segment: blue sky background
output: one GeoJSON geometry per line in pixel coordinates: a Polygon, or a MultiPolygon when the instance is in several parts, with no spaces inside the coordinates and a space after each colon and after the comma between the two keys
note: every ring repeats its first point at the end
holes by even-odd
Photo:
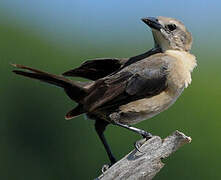
{"type": "Polygon", "coordinates": [[[135,1],[130,0],[126,1],[122,0],[113,0],[109,1],[95,0],[80,0],[68,1],[69,0],[58,1],[60,0],[48,1],[41,0],[37,1],[31,0],[27,1],[16,0],[12,1],[1,1],[0,4],[2,22],[7,21],[11,21],[13,25],[29,28],[34,32],[39,33],[52,41],[57,40],[59,43],[65,41],[65,45],[73,45],[75,38],[81,36],[82,41],[90,41],[96,38],[96,42],[90,43],[102,43],[111,39],[115,40],[117,44],[123,41],[117,42],[118,38],[126,42],[137,41],[144,42],[143,36],[149,36],[144,31],[146,30],[140,19],[140,18],[148,16],[156,16],[160,15],[174,17],[184,22],[194,35],[195,41],[201,40],[201,42],[205,43],[205,38],[209,43],[218,41],[217,36],[214,36],[221,26],[220,13],[221,2],[217,0],[208,1],[204,0],[185,1],[183,0],[179,1],[175,0],[166,1],[162,0],[151,1],[143,0],[135,1]],[[209,39],[206,37],[211,33],[209,39]]]}

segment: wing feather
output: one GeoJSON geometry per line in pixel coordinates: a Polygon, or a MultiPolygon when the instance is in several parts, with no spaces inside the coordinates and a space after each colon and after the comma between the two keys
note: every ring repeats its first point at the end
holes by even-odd
{"type": "Polygon", "coordinates": [[[150,56],[161,52],[161,49],[159,48],[154,48],[142,54],[128,58],[123,58],[119,59],[115,58],[106,58],[90,60],[85,61],[80,67],[70,70],[62,74],[65,76],[68,76],[81,77],[92,80],[97,80],[104,77],[117,72],[130,65],[137,62],[142,60],[150,56]]]}
{"type": "Polygon", "coordinates": [[[120,59],[115,59],[107,58],[105,59],[101,59],[89,60],[85,62],[79,67],[69,71],[63,73],[63,75],[68,76],[81,77],[86,78],[92,80],[96,80],[100,78],[102,78],[112,73],[117,70],[121,67],[122,63],[120,59]]]}
{"type": "Polygon", "coordinates": [[[166,82],[167,76],[167,61],[160,56],[154,56],[156,57],[151,57],[130,65],[119,72],[110,76],[104,78],[97,81],[96,82],[88,96],[84,100],[85,109],[86,109],[90,112],[98,108],[102,108],[109,107],[113,105],[120,105],[125,104],[134,100],[140,99],[146,97],[150,97],[158,94],[164,90],[167,86],[166,82]]]}

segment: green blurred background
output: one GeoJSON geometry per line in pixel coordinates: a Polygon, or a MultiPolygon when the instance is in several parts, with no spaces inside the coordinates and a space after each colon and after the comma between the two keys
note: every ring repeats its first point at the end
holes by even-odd
{"type": "MultiPolygon", "coordinates": [[[[35,81],[15,76],[11,72],[12,68],[8,63],[16,63],[28,65],[54,73],[59,74],[67,70],[80,65],[84,60],[99,57],[129,57],[144,52],[154,46],[150,29],[140,21],[140,17],[163,15],[177,18],[184,22],[193,35],[194,39],[192,53],[197,57],[198,66],[193,73],[193,82],[190,86],[170,109],[151,119],[138,124],[136,127],[142,128],[162,137],[165,137],[177,129],[192,137],[192,143],[185,146],[165,161],[166,165],[155,179],[178,179],[182,180],[191,179],[203,180],[212,179],[221,179],[220,171],[221,151],[220,135],[221,131],[220,111],[221,87],[220,56],[221,1],[215,0],[208,1],[202,0],[188,1],[138,0],[121,0],[103,1],[99,0],[49,1],[42,0],[36,1],[32,0],[28,1],[16,0],[10,1],[2,0],[0,4],[0,66],[1,78],[0,98],[1,102],[0,125],[0,180],[39,180],[50,180],[93,179],[99,175],[102,165],[109,162],[104,150],[93,128],[94,122],[86,120],[83,116],[70,121],[64,121],[64,114],[75,105],[69,98],[65,96],[63,90],[35,81]]],[[[121,128],[109,126],[106,132],[107,138],[118,160],[133,149],[133,143],[141,137],[121,128]]]]}

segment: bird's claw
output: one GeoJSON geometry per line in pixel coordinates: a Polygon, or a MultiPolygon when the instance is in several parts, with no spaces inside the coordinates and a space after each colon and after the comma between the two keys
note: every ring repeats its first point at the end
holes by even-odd
{"type": "Polygon", "coordinates": [[[137,140],[134,144],[135,149],[139,152],[141,153],[143,152],[139,150],[140,146],[139,142],[137,140]]]}
{"type": "Polygon", "coordinates": [[[147,140],[148,140],[154,136],[150,133],[145,131],[142,135],[144,139],[145,138],[147,140]]]}
{"type": "Polygon", "coordinates": [[[111,166],[110,164],[104,164],[102,167],[101,172],[102,170],[102,174],[103,173],[108,170],[111,166]]]}
{"type": "Polygon", "coordinates": [[[142,134],[143,138],[144,139],[141,139],[135,142],[134,145],[135,148],[138,152],[143,153],[145,153],[141,151],[140,148],[146,141],[153,137],[153,135],[151,133],[145,132],[142,134]]]}
{"type": "Polygon", "coordinates": [[[146,141],[146,139],[141,139],[139,140],[134,143],[134,146],[135,148],[138,152],[143,153],[140,149],[140,148],[146,141]]]}

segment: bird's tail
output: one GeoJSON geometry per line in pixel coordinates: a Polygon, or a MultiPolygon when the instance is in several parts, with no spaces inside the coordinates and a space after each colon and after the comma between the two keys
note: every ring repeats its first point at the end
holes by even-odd
{"type": "MultiPolygon", "coordinates": [[[[41,81],[58,86],[58,87],[62,87],[70,98],[80,104],[81,104],[81,102],[88,93],[87,90],[86,86],[80,83],[73,81],[70,80],[60,75],[48,74],[50,73],[45,72],[32,68],[23,65],[15,64],[11,64],[16,67],[25,70],[29,70],[27,71],[17,70],[13,70],[14,73],[20,75],[31,78],[40,80],[41,81]]],[[[66,115],[67,116],[69,116],[65,118],[69,119],[84,113],[83,106],[78,104],[76,112],[75,110],[74,112],[73,110],[66,115]]]]}

